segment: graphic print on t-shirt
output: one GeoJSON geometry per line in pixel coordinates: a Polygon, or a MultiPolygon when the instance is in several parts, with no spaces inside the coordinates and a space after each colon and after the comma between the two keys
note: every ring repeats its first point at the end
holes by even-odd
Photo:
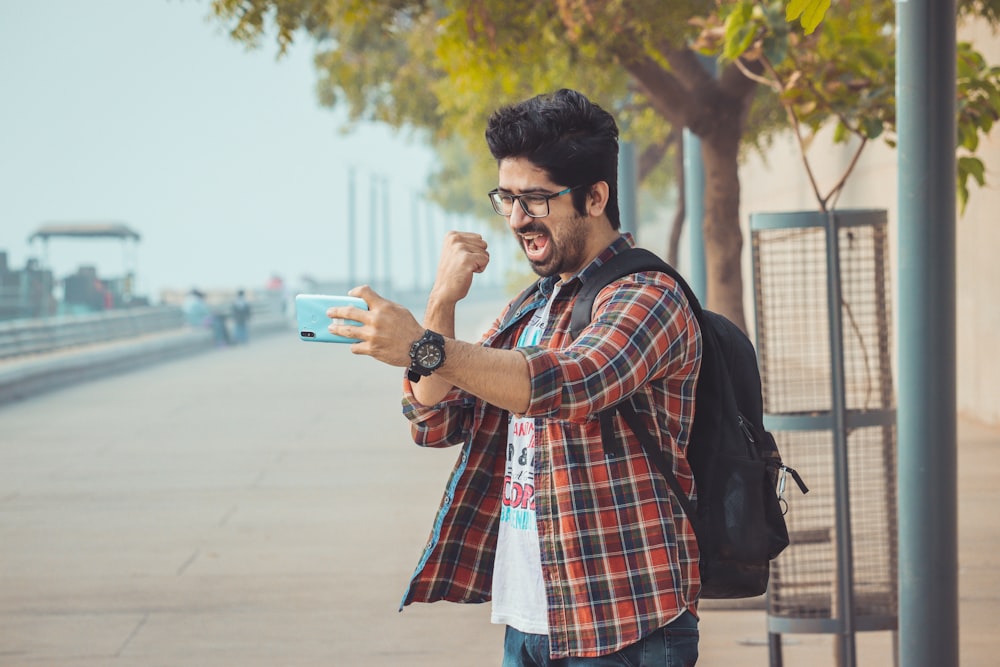
{"type": "MultiPolygon", "coordinates": [[[[523,632],[535,634],[548,634],[546,594],[543,581],[536,518],[534,466],[536,425],[535,418],[512,416],[509,423],[506,458],[506,466],[496,559],[494,564],[492,622],[509,625],[523,632]]],[[[518,340],[518,347],[535,346],[540,342],[548,319],[550,299],[547,305],[536,311],[518,340]]]]}
{"type": "Polygon", "coordinates": [[[535,426],[534,419],[512,418],[510,426],[507,459],[507,469],[504,484],[504,494],[501,521],[512,525],[519,530],[526,530],[533,527],[535,506],[534,495],[534,468],[535,426]]]}

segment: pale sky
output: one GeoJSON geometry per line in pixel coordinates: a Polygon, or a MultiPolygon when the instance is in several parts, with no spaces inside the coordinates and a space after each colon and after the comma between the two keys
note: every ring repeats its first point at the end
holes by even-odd
{"type": "MultiPolygon", "coordinates": [[[[433,270],[426,258],[440,246],[437,239],[446,227],[475,225],[433,214],[433,232],[423,231],[423,206],[415,224],[411,219],[414,198],[424,190],[432,156],[429,150],[386,128],[370,127],[348,137],[339,135],[339,116],[316,102],[312,42],[300,42],[280,61],[272,39],[253,52],[230,39],[219,22],[210,18],[208,0],[0,0],[0,250],[6,250],[11,268],[22,269],[28,257],[44,257],[41,243],[28,244],[28,236],[43,223],[123,222],[143,235],[133,252],[115,241],[51,240],[46,259],[60,279],[84,264],[96,265],[100,275],[114,277],[134,262],[139,292],[157,301],[161,289],[261,287],[273,272],[294,284],[303,273],[324,280],[347,278],[347,186],[349,167],[356,173],[359,237],[356,270],[366,275],[372,268],[368,226],[372,176],[388,178],[392,232],[390,263],[404,280],[433,270]],[[412,261],[419,252],[422,266],[412,261]]],[[[377,283],[381,258],[371,281],[377,283]]]]}

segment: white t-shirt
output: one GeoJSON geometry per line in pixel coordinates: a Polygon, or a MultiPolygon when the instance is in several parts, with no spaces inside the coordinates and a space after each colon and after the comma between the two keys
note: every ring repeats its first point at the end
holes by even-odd
{"type": "MultiPolygon", "coordinates": [[[[543,581],[534,497],[535,419],[511,416],[508,430],[508,441],[503,501],[493,577],[491,622],[498,624],[509,625],[525,633],[548,635],[546,594],[543,581]]],[[[518,347],[537,345],[540,341],[549,317],[550,306],[555,296],[555,291],[548,302],[536,311],[518,340],[518,347]]]]}

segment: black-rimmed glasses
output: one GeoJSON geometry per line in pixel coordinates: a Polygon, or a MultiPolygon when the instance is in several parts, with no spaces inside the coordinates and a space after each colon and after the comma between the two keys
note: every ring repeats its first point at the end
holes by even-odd
{"type": "Polygon", "coordinates": [[[549,200],[568,193],[583,186],[574,186],[552,194],[534,193],[527,193],[518,195],[502,192],[497,188],[488,193],[493,207],[496,213],[503,216],[509,216],[513,213],[514,200],[518,201],[522,209],[527,216],[534,218],[541,218],[549,215],[549,200]]]}

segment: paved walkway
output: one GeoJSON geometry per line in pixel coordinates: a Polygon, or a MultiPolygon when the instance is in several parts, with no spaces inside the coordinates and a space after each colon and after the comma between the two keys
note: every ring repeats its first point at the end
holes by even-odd
{"type": "MultiPolygon", "coordinates": [[[[292,332],[253,340],[248,347],[216,350],[80,385],[0,408],[0,666],[92,667],[101,666],[414,666],[459,667],[499,665],[502,632],[488,623],[488,606],[418,605],[397,613],[399,600],[425,541],[455,450],[426,451],[409,444],[407,424],[399,413],[399,371],[350,354],[347,347],[300,343],[292,332]]],[[[964,424],[960,435],[962,664],[968,667],[995,665],[1000,643],[994,624],[1000,610],[1000,529],[994,515],[1000,502],[1000,432],[964,424]]],[[[764,611],[703,609],[701,667],[763,667],[768,664],[764,611]]],[[[834,665],[832,637],[786,635],[785,665],[834,665]]],[[[872,633],[858,636],[860,665],[891,665],[891,634],[872,633]]]]}

